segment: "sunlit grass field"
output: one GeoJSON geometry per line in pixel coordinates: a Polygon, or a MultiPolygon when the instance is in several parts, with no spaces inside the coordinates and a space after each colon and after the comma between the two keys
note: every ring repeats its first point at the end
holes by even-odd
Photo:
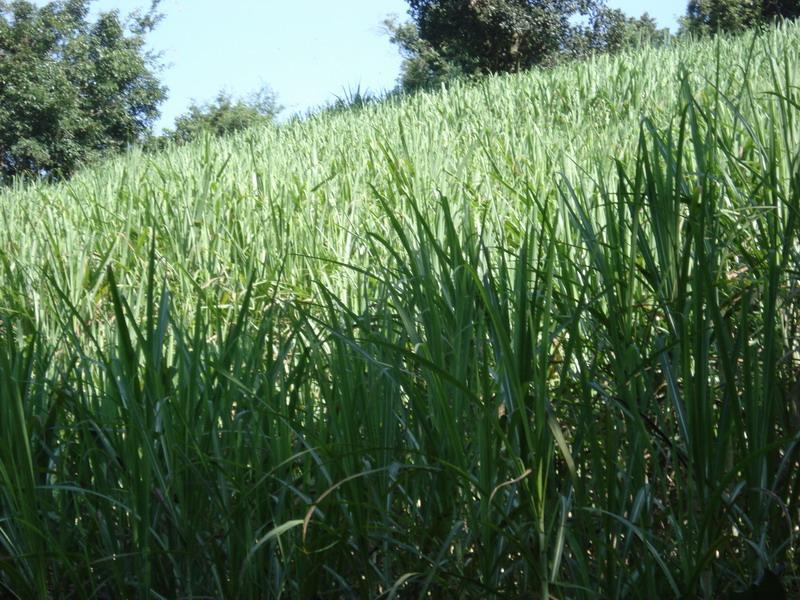
{"type": "Polygon", "coordinates": [[[326,112],[287,124],[148,155],[136,153],[85,171],[66,184],[21,186],[0,193],[0,595],[18,598],[728,598],[770,569],[788,590],[798,590],[800,513],[800,25],[786,25],[763,33],[594,59],[542,72],[494,78],[344,112],[326,112]]]}

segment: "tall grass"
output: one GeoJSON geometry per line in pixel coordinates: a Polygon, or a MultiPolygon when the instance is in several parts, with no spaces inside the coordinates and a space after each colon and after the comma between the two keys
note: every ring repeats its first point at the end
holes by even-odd
{"type": "Polygon", "coordinates": [[[797,589],[797,536],[800,532],[798,309],[800,174],[800,28],[787,24],[763,35],[674,46],[452,89],[184,148],[153,158],[134,154],[57,187],[33,186],[0,196],[0,291],[0,587],[14,598],[158,597],[169,598],[359,597],[716,598],[745,588],[764,571],[783,571],[783,587],[797,589]]]}

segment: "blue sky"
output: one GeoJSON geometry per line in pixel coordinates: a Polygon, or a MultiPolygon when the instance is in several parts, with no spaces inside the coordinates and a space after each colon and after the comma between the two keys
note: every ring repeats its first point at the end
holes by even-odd
{"type": "MultiPolygon", "coordinates": [[[[167,17],[149,37],[150,49],[164,53],[161,60],[165,66],[160,78],[169,87],[169,98],[162,107],[161,127],[169,127],[177,116],[184,112],[192,100],[203,102],[213,99],[221,88],[242,97],[268,84],[275,91],[286,116],[325,104],[355,86],[377,92],[393,87],[399,73],[400,57],[380,25],[388,14],[405,17],[408,6],[404,0],[341,0],[337,2],[318,0],[232,0],[222,3],[217,0],[163,0],[161,8],[167,17]]],[[[607,0],[608,5],[636,16],[648,11],[663,26],[676,27],[676,18],[685,12],[686,0],[663,0],[655,4],[638,0],[607,0]]],[[[149,5],[149,0],[97,0],[94,5],[97,10],[119,9],[123,14],[149,5]]]]}

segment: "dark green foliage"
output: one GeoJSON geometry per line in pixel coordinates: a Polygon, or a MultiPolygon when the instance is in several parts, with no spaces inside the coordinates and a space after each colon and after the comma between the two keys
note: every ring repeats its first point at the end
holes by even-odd
{"type": "Polygon", "coordinates": [[[759,5],[748,0],[690,0],[687,9],[687,13],[683,25],[683,30],[697,34],[705,34],[720,31],[730,32],[739,31],[753,27],[760,21],[761,14],[759,5]]]}
{"type": "Polygon", "coordinates": [[[282,108],[276,102],[276,96],[268,87],[264,88],[247,100],[232,98],[230,94],[221,90],[214,102],[202,105],[194,104],[190,107],[189,112],[177,118],[174,131],[167,133],[167,138],[183,143],[193,140],[206,133],[217,136],[233,133],[251,127],[271,123],[282,108]]]}
{"type": "Polygon", "coordinates": [[[90,0],[62,0],[39,7],[25,0],[0,1],[0,180],[18,176],[67,177],[80,165],[102,155],[123,149],[142,138],[158,114],[157,106],[166,96],[152,70],[152,60],[144,50],[144,37],[157,20],[152,10],[146,15],[133,15],[127,24],[122,22],[118,12],[102,13],[94,23],[88,20],[90,0]]]}
{"type": "Polygon", "coordinates": [[[762,18],[769,21],[779,18],[794,19],[800,17],[800,3],[796,0],[762,0],[762,18]]]}
{"type": "Polygon", "coordinates": [[[781,582],[780,574],[767,569],[758,580],[758,581],[749,587],[745,592],[735,593],[731,596],[731,600],[760,600],[764,599],[775,600],[786,600],[787,596],[784,587],[781,582]]]}
{"type": "Polygon", "coordinates": [[[593,0],[431,0],[409,0],[411,17],[418,27],[420,38],[426,41],[446,60],[454,64],[466,73],[514,72],[534,66],[551,62],[568,41],[572,29],[570,19],[578,15],[586,15],[595,4],[593,0]]]}
{"type": "Polygon", "coordinates": [[[455,78],[490,73],[515,72],[539,65],[551,65],[565,58],[576,58],[599,52],[618,52],[627,48],[656,44],[670,36],[668,29],[659,29],[655,21],[645,13],[638,19],[627,17],[622,11],[606,7],[603,0],[502,0],[498,2],[479,0],[409,0],[412,21],[400,24],[393,18],[385,22],[391,41],[396,44],[405,60],[402,66],[400,85],[406,91],[429,88],[455,78]]]}
{"type": "Polygon", "coordinates": [[[626,49],[663,44],[670,36],[669,30],[665,28],[659,28],[656,21],[645,12],[640,18],[629,17],[621,10],[601,6],[592,13],[587,27],[577,28],[570,39],[569,51],[573,56],[578,57],[593,53],[616,53],[626,49]]]}
{"type": "Polygon", "coordinates": [[[399,23],[396,19],[387,19],[384,24],[390,36],[390,41],[397,46],[404,60],[401,66],[401,74],[399,80],[400,88],[406,91],[412,91],[420,89],[430,89],[443,82],[463,75],[463,71],[456,65],[446,60],[440,53],[435,50],[429,42],[420,38],[419,31],[416,25],[412,22],[399,23]]]}
{"type": "Polygon", "coordinates": [[[694,34],[706,34],[720,32],[738,32],[782,18],[792,19],[800,16],[800,3],[794,0],[690,0],[687,9],[687,14],[682,23],[682,31],[694,34]]]}

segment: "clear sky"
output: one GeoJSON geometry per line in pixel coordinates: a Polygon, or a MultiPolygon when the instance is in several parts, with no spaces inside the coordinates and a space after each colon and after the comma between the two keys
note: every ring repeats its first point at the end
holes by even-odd
{"type": "MultiPolygon", "coordinates": [[[[211,101],[222,88],[236,96],[244,96],[268,84],[275,92],[286,116],[325,104],[357,87],[377,92],[393,87],[398,75],[401,60],[395,47],[390,44],[381,24],[389,13],[405,18],[408,4],[403,0],[240,0],[163,0],[161,8],[166,17],[149,36],[150,48],[163,53],[161,79],[169,89],[169,97],[162,107],[161,127],[168,127],[193,101],[211,101]]],[[[665,0],[655,3],[638,0],[607,0],[607,4],[635,17],[646,11],[662,25],[676,29],[676,18],[685,12],[686,0],[665,0]]],[[[98,10],[119,9],[123,14],[149,5],[149,0],[97,0],[93,6],[98,10]]]]}

